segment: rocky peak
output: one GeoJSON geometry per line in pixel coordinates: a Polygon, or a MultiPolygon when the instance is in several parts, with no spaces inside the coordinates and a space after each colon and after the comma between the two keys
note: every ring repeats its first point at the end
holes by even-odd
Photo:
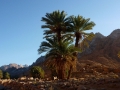
{"type": "Polygon", "coordinates": [[[10,65],[4,65],[0,67],[0,69],[2,69],[4,71],[10,68],[17,68],[15,69],[23,68],[27,68],[29,66],[27,65],[20,65],[13,63],[8,64],[10,65]]]}
{"type": "Polygon", "coordinates": [[[114,38],[116,38],[120,36],[120,29],[117,29],[113,31],[109,36],[109,37],[114,38]]]}
{"type": "Polygon", "coordinates": [[[98,32],[99,33],[95,33],[95,36],[90,43],[90,47],[91,46],[95,47],[97,43],[95,42],[99,40],[98,39],[106,38],[105,37],[105,36],[98,32]],[[95,43],[96,43],[96,44],[95,45],[95,43]]]}
{"type": "Polygon", "coordinates": [[[106,37],[100,34],[101,33],[96,33],[94,38],[93,39],[91,44],[90,42],[90,45],[88,49],[85,49],[87,50],[83,52],[79,55],[79,59],[82,60],[89,60],[97,62],[107,66],[111,68],[120,68],[120,60],[117,56],[117,55],[120,50],[120,29],[117,29],[113,31],[110,35],[106,37]]]}
{"type": "Polygon", "coordinates": [[[95,37],[104,38],[105,36],[98,32],[99,33],[95,33],[95,37]]]}
{"type": "Polygon", "coordinates": [[[97,34],[96,32],[94,37],[89,44],[89,48],[88,48],[83,52],[78,54],[78,58],[79,58],[83,55],[89,54],[93,52],[93,51],[96,47],[98,41],[99,41],[103,38],[105,38],[105,36],[98,32],[97,34]]]}
{"type": "Polygon", "coordinates": [[[40,57],[34,62],[33,63],[31,66],[35,66],[39,65],[45,61],[45,56],[42,56],[40,57]]]}

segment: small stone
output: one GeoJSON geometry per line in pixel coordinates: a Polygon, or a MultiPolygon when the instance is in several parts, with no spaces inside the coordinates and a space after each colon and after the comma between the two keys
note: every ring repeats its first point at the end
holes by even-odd
{"type": "Polygon", "coordinates": [[[80,85],[77,90],[86,90],[88,89],[84,86],[80,85]]]}
{"type": "Polygon", "coordinates": [[[2,85],[0,85],[0,90],[4,90],[5,87],[2,85]]]}

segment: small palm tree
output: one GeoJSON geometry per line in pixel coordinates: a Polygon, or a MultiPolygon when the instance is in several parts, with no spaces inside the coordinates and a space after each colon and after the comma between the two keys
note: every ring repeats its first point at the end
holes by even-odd
{"type": "Polygon", "coordinates": [[[72,45],[70,41],[66,41],[66,39],[62,39],[61,44],[61,45],[57,42],[57,38],[53,36],[53,38],[47,38],[46,41],[42,42],[39,49],[38,50],[39,53],[46,52],[47,50],[46,57],[46,66],[50,67],[54,67],[55,68],[57,73],[58,73],[58,77],[59,79],[63,79],[65,78],[64,75],[66,69],[69,70],[71,65],[72,66],[74,67],[75,65],[76,56],[73,55],[73,52],[78,51],[80,51],[80,49],[73,46],[75,45],[72,45]]]}

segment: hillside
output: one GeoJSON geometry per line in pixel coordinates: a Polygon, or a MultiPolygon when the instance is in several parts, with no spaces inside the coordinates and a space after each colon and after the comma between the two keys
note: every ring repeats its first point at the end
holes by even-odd
{"type": "Polygon", "coordinates": [[[114,30],[111,34],[106,37],[99,33],[96,33],[95,36],[90,44],[89,48],[87,49],[82,53],[81,52],[78,56],[80,64],[81,62],[82,61],[84,60],[84,62],[87,60],[94,61],[95,63],[99,63],[106,66],[113,68],[120,68],[120,60],[117,56],[118,51],[120,51],[120,29],[116,29],[118,30],[114,30]]]}

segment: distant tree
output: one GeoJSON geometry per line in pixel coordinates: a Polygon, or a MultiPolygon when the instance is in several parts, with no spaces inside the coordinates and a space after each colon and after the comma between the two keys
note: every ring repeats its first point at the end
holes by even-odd
{"type": "Polygon", "coordinates": [[[0,72],[0,79],[3,78],[3,73],[1,69],[0,72]]]}
{"type": "Polygon", "coordinates": [[[10,79],[10,74],[8,72],[4,72],[3,74],[3,78],[6,79],[10,79]]]}
{"type": "Polygon", "coordinates": [[[31,74],[33,78],[44,78],[44,70],[39,66],[33,66],[30,70],[30,74],[31,74]]]}
{"type": "Polygon", "coordinates": [[[118,57],[120,58],[120,50],[118,53],[118,57]]]}

